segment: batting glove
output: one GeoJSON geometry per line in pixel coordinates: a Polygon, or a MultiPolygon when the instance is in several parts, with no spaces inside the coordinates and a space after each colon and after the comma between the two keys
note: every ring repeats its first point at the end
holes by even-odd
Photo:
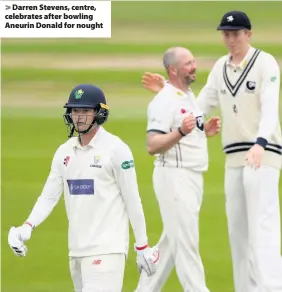
{"type": "Polygon", "coordinates": [[[26,256],[27,252],[27,248],[24,243],[26,241],[30,239],[33,228],[33,227],[30,223],[26,222],[26,223],[19,227],[11,227],[11,228],[8,235],[8,242],[10,247],[13,251],[16,256],[20,256],[21,257],[26,256]]]}
{"type": "Polygon", "coordinates": [[[143,269],[147,273],[148,277],[149,277],[155,274],[157,267],[157,266],[159,259],[160,253],[158,247],[155,246],[151,248],[148,247],[148,245],[141,247],[139,247],[135,245],[135,250],[137,253],[137,257],[136,261],[139,273],[141,273],[143,269]]]}

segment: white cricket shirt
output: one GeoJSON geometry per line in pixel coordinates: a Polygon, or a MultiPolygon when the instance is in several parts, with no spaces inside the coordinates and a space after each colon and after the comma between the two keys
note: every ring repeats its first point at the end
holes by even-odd
{"type": "Polygon", "coordinates": [[[275,167],[280,169],[282,165],[282,141],[279,117],[279,106],[280,72],[279,67],[273,56],[267,53],[254,48],[250,47],[243,61],[237,66],[234,65],[229,55],[224,56],[217,61],[209,75],[207,83],[200,93],[197,102],[204,114],[208,114],[215,106],[220,105],[223,123],[222,128],[222,142],[226,155],[226,165],[232,167],[239,167],[246,165],[245,158],[246,152],[253,146],[259,136],[268,141],[262,161],[263,164],[275,167]]]}
{"type": "Polygon", "coordinates": [[[180,141],[170,149],[164,153],[156,155],[155,166],[189,168],[195,171],[206,171],[208,167],[208,161],[207,140],[204,128],[204,118],[196,103],[195,97],[190,88],[186,93],[180,90],[168,83],[166,83],[162,90],[155,96],[153,100],[149,103],[147,111],[148,120],[147,127],[147,132],[157,132],[165,134],[181,126],[183,118],[187,115],[192,112],[197,120],[197,125],[191,133],[180,139],[180,141]]]}
{"type": "Polygon", "coordinates": [[[37,226],[48,216],[58,201],[62,192],[64,192],[65,207],[69,223],[68,234],[69,255],[77,257],[113,253],[128,253],[129,235],[128,216],[134,232],[137,245],[142,246],[147,244],[146,228],[143,210],[139,195],[136,175],[132,153],[128,146],[119,138],[107,132],[104,128],[100,127],[97,133],[88,145],[84,147],[80,145],[77,137],[72,138],[58,148],[54,156],[50,173],[42,193],[34,207],[28,221],[37,226]]]}

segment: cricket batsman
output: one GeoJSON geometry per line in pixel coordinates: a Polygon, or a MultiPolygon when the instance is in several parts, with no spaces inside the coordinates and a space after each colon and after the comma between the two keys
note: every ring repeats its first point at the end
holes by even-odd
{"type": "MultiPolygon", "coordinates": [[[[229,53],[218,60],[213,67],[210,73],[206,84],[198,96],[197,105],[205,115],[209,114],[214,107],[220,106],[223,121],[222,136],[223,149],[226,155],[225,178],[226,210],[230,243],[232,255],[234,284],[236,292],[282,292],[281,226],[279,196],[279,181],[282,162],[282,140],[279,113],[280,70],[276,60],[272,55],[250,45],[252,30],[251,22],[248,16],[242,11],[229,11],[222,18],[217,30],[221,31],[223,39],[229,53]]],[[[164,77],[156,74],[144,74],[143,83],[146,88],[157,92],[165,86],[164,77]]]]}
{"type": "Polygon", "coordinates": [[[11,228],[8,237],[8,242],[14,253],[18,256],[26,256],[27,252],[26,242],[37,228],[50,214],[64,191],[64,200],[69,224],[68,231],[69,265],[75,292],[122,292],[125,261],[128,253],[129,237],[129,218],[136,240],[135,247],[139,272],[144,272],[149,277],[155,274],[159,257],[159,251],[157,247],[149,248],[145,220],[141,200],[139,195],[133,156],[129,147],[118,137],[106,131],[102,125],[108,120],[109,110],[103,91],[98,87],[87,84],[82,84],[73,88],[65,105],[66,111],[64,118],[70,133],[70,139],[58,148],[53,159],[50,173],[42,192],[37,201],[31,213],[21,226],[11,228]],[[79,134],[72,138],[74,132],[79,134]]]}

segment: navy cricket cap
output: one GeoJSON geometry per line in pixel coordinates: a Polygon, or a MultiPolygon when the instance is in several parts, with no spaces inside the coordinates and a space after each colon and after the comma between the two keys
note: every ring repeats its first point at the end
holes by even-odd
{"type": "Polygon", "coordinates": [[[68,102],[65,104],[64,108],[95,108],[101,104],[107,105],[106,104],[106,100],[105,96],[103,92],[99,87],[89,84],[80,84],[73,88],[69,96],[68,102]]]}
{"type": "Polygon", "coordinates": [[[249,18],[244,12],[240,11],[231,11],[229,12],[228,12],[222,17],[220,25],[217,28],[217,30],[235,30],[246,29],[251,30],[251,23],[249,18]]]}

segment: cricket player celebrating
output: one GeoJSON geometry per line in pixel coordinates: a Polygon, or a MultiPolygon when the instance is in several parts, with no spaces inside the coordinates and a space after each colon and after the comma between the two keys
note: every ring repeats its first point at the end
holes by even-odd
{"type": "Polygon", "coordinates": [[[8,237],[9,245],[17,256],[25,256],[27,252],[25,241],[29,240],[35,228],[39,226],[48,216],[58,202],[63,191],[69,225],[68,232],[69,264],[75,292],[118,292],[122,291],[125,260],[128,250],[129,237],[128,216],[132,225],[136,241],[135,248],[137,255],[137,264],[139,271],[145,272],[147,276],[152,276],[155,272],[159,257],[158,247],[149,248],[144,215],[138,189],[132,153],[128,146],[118,137],[106,131],[101,125],[106,122],[109,112],[104,93],[98,87],[87,84],[82,84],[73,89],[65,106],[66,110],[64,117],[72,138],[60,146],[54,156],[50,173],[41,195],[38,199],[30,215],[22,226],[11,228],[8,237]],[[77,137],[72,137],[75,131],[79,133],[77,137]]]}
{"type": "MultiPolygon", "coordinates": [[[[280,70],[275,58],[270,54],[250,46],[249,42],[252,34],[250,18],[242,11],[230,11],[224,15],[218,28],[222,33],[224,42],[229,51],[228,55],[222,57],[216,62],[209,75],[207,83],[198,96],[197,104],[202,111],[207,114],[218,105],[220,105],[223,121],[222,139],[226,160],[225,182],[226,210],[233,265],[235,292],[282,292],[281,228],[280,223],[279,188],[279,180],[282,163],[282,142],[279,115],[280,70]]],[[[157,92],[164,86],[164,77],[156,74],[146,74],[143,79],[144,87],[157,92]]]]}
{"type": "Polygon", "coordinates": [[[203,115],[196,103],[190,84],[196,79],[196,66],[193,55],[185,48],[178,47],[168,49],[163,58],[164,66],[170,80],[148,105],[147,150],[152,155],[156,155],[153,177],[153,184],[159,205],[163,223],[163,232],[158,244],[161,255],[157,273],[149,279],[146,274],[142,274],[136,292],[156,292],[161,290],[175,264],[177,274],[184,291],[203,292],[208,292],[205,281],[204,269],[199,252],[199,214],[202,202],[203,190],[203,174],[208,168],[207,136],[214,136],[219,132],[220,126],[219,118],[214,117],[204,124],[203,115]]]}

